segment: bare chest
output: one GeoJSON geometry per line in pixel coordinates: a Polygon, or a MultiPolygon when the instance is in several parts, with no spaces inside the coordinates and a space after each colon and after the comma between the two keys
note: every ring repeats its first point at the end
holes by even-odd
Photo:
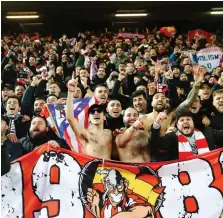
{"type": "Polygon", "coordinates": [[[107,158],[111,155],[112,141],[112,137],[110,133],[106,131],[97,133],[94,133],[89,131],[88,135],[85,136],[87,137],[82,137],[82,141],[84,152],[88,154],[89,155],[95,156],[103,158],[107,158]]]}
{"type": "MultiPolygon", "coordinates": [[[[161,125],[161,135],[164,135],[167,130],[170,126],[172,121],[173,115],[172,111],[171,113],[169,113],[166,120],[165,119],[161,125]]],[[[146,122],[145,120],[145,131],[150,131],[152,125],[156,119],[158,115],[158,113],[152,113],[148,115],[147,120],[146,122]]]]}

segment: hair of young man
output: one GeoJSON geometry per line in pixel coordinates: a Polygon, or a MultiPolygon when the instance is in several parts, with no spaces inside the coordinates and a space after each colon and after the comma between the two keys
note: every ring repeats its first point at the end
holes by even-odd
{"type": "Polygon", "coordinates": [[[52,84],[56,84],[60,89],[60,84],[57,82],[54,81],[50,83],[49,86],[51,86],[52,84]]]}
{"type": "Polygon", "coordinates": [[[165,94],[162,92],[156,92],[153,97],[154,98],[157,94],[161,94],[165,96],[165,98],[166,98],[165,94]]]}
{"type": "Polygon", "coordinates": [[[36,61],[36,57],[34,55],[32,55],[28,57],[31,58],[31,57],[35,59],[36,61]]]}
{"type": "Polygon", "coordinates": [[[84,67],[82,67],[81,66],[80,71],[82,70],[86,70],[86,71],[88,70],[84,67]]]}
{"type": "Polygon", "coordinates": [[[16,83],[15,86],[15,90],[18,86],[22,86],[26,91],[26,86],[24,84],[16,83]]]}
{"type": "Polygon", "coordinates": [[[37,115],[33,117],[32,120],[36,118],[40,118],[44,120],[46,124],[46,127],[48,127],[48,123],[45,117],[46,116],[37,115]]]}
{"type": "Polygon", "coordinates": [[[107,90],[108,88],[106,84],[99,84],[95,87],[95,91],[98,87],[105,87],[107,90]]]}
{"type": "Polygon", "coordinates": [[[44,97],[37,97],[36,96],[35,101],[39,100],[43,100],[46,101],[44,97]]]}
{"type": "Polygon", "coordinates": [[[15,95],[12,95],[8,97],[6,103],[7,105],[8,100],[11,99],[17,99],[18,101],[19,107],[21,107],[21,103],[19,98],[15,95]]]}
{"type": "Polygon", "coordinates": [[[132,99],[138,96],[142,95],[146,101],[146,93],[142,90],[136,90],[138,91],[134,91],[132,94],[132,99]]]}
{"type": "Polygon", "coordinates": [[[124,49],[120,46],[117,46],[116,49],[116,53],[118,49],[122,49],[122,50],[124,49]]]}
{"type": "Polygon", "coordinates": [[[54,94],[49,94],[47,97],[47,98],[52,96],[57,98],[58,100],[58,96],[57,96],[54,94]]]}
{"type": "Polygon", "coordinates": [[[215,90],[212,95],[213,95],[214,98],[217,94],[223,94],[223,89],[217,89],[219,90],[215,90]]]}

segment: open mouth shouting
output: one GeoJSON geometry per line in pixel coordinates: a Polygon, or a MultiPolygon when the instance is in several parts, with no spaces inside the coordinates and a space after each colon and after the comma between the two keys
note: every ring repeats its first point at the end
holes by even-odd
{"type": "Polygon", "coordinates": [[[160,108],[164,107],[162,106],[164,105],[162,101],[161,101],[157,103],[157,107],[160,108]]]}
{"type": "Polygon", "coordinates": [[[204,94],[204,97],[208,98],[210,96],[210,92],[208,91],[204,91],[203,96],[204,94]]]}
{"type": "Polygon", "coordinates": [[[102,100],[106,101],[104,100],[106,100],[106,96],[102,96],[101,99],[102,100]]]}
{"type": "Polygon", "coordinates": [[[113,110],[112,112],[114,117],[118,117],[120,113],[119,110],[113,110]]]}
{"type": "Polygon", "coordinates": [[[185,134],[190,134],[191,132],[191,126],[188,124],[184,124],[182,127],[182,132],[185,134]]]}
{"type": "Polygon", "coordinates": [[[196,105],[192,105],[190,111],[191,109],[191,112],[195,113],[199,111],[199,109],[196,105]]]}

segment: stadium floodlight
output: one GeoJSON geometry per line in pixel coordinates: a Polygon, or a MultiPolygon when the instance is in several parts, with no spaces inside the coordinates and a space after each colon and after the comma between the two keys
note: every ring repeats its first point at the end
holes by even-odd
{"type": "Polygon", "coordinates": [[[115,14],[116,17],[144,17],[148,15],[147,13],[133,13],[135,14],[132,13],[130,14],[115,14]]]}
{"type": "Polygon", "coordinates": [[[218,15],[223,14],[223,11],[214,11],[210,12],[212,15],[218,15]]]}
{"type": "Polygon", "coordinates": [[[7,19],[35,19],[40,17],[37,15],[14,15],[12,16],[6,16],[7,19]]]}

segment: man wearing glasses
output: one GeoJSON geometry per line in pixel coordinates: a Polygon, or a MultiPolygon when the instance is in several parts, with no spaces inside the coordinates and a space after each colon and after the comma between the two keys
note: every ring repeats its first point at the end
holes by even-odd
{"type": "Polygon", "coordinates": [[[74,132],[79,138],[82,144],[83,148],[83,153],[92,156],[104,159],[111,159],[112,145],[112,134],[111,130],[105,129],[104,128],[104,123],[105,117],[104,110],[104,106],[95,104],[90,107],[88,111],[90,123],[91,123],[91,127],[89,129],[85,129],[78,121],[73,115],[73,93],[78,84],[77,80],[70,80],[68,83],[68,91],[67,106],[67,110],[66,117],[71,127],[74,132]]]}

